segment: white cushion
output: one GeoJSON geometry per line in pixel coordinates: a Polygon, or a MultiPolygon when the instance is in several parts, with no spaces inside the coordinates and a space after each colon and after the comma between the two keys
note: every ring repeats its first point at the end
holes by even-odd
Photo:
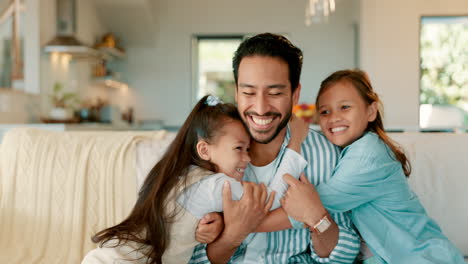
{"type": "Polygon", "coordinates": [[[464,255],[468,255],[468,159],[468,134],[438,133],[395,133],[389,135],[395,140],[403,146],[409,156],[412,167],[412,172],[409,179],[409,182],[413,190],[419,197],[429,215],[437,221],[446,236],[461,250],[464,255]]]}
{"type": "Polygon", "coordinates": [[[136,154],[136,161],[137,183],[137,191],[140,189],[149,172],[154,166],[162,157],[170,143],[171,143],[177,134],[174,132],[170,132],[161,140],[143,140],[137,143],[136,154]]]}

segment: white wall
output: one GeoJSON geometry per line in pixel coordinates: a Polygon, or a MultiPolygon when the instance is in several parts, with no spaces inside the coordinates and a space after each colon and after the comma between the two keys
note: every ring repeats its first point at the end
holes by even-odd
{"type": "MultiPolygon", "coordinates": [[[[105,99],[109,97],[107,90],[91,87],[92,63],[90,60],[76,60],[72,59],[69,64],[62,64],[60,57],[58,62],[54,62],[51,57],[51,54],[47,54],[43,52],[41,58],[41,84],[42,106],[43,115],[47,115],[50,108],[50,101],[48,96],[51,92],[55,82],[61,82],[64,86],[65,90],[71,92],[77,92],[82,98],[99,96],[105,99]]],[[[76,14],[77,18],[76,23],[76,38],[86,45],[91,46],[107,31],[106,27],[100,21],[95,5],[94,0],[76,0],[76,14]]],[[[41,0],[40,21],[40,42],[42,47],[56,35],[56,0],[41,0]]]]}
{"type": "Polygon", "coordinates": [[[35,94],[25,93],[21,91],[17,91],[12,89],[0,89],[0,124],[5,123],[26,123],[37,122],[39,117],[38,114],[40,110],[40,100],[39,96],[35,94]]]}
{"type": "Polygon", "coordinates": [[[385,122],[388,127],[419,127],[419,36],[420,16],[425,15],[468,15],[468,1],[464,0],[379,0],[361,0],[361,22],[360,55],[361,67],[368,72],[376,90],[382,97],[385,109],[385,122]]]}
{"type": "Polygon", "coordinates": [[[329,23],[306,27],[304,23],[304,9],[307,1],[263,0],[245,0],[231,1],[209,0],[192,1],[180,0],[161,0],[154,3],[154,16],[155,24],[148,27],[148,38],[155,38],[154,45],[148,46],[127,45],[128,61],[126,73],[131,85],[136,90],[136,115],[138,119],[163,119],[166,125],[174,126],[181,125],[191,108],[191,39],[194,34],[237,34],[270,32],[285,33],[304,53],[304,64],[302,76],[302,91],[301,102],[313,102],[321,80],[336,69],[355,67],[353,23],[357,21],[358,0],[337,0],[337,13],[332,15],[329,23]]]}

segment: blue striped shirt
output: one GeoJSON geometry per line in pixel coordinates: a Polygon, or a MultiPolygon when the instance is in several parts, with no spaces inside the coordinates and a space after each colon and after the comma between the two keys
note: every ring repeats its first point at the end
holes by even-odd
{"type": "MultiPolygon", "coordinates": [[[[339,227],[339,237],[337,245],[328,258],[321,258],[315,254],[312,243],[309,230],[302,227],[302,223],[297,222],[291,218],[291,222],[294,228],[276,232],[251,234],[246,239],[239,247],[231,258],[230,263],[348,263],[352,264],[359,251],[360,243],[359,238],[352,225],[348,213],[331,213],[331,215],[339,227]],[[255,256],[255,259],[251,259],[250,256],[255,256]]],[[[302,154],[308,162],[308,166],[305,169],[305,173],[309,180],[315,185],[328,180],[331,176],[334,168],[337,163],[339,155],[339,149],[328,141],[321,133],[311,129],[309,135],[303,143],[301,148],[302,154]]],[[[194,250],[192,257],[189,263],[210,263],[206,254],[206,244],[199,244],[194,250]]],[[[290,137],[289,128],[275,163],[275,169],[279,166],[290,137]]],[[[251,170],[245,170],[245,180],[255,181],[251,170]]]]}

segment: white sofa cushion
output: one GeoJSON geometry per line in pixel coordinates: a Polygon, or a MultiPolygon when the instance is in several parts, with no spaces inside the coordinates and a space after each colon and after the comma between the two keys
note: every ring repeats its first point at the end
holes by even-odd
{"type": "Polygon", "coordinates": [[[403,146],[409,156],[412,167],[412,172],[409,178],[409,182],[413,190],[418,196],[430,216],[436,220],[441,227],[444,233],[461,251],[466,256],[468,256],[468,138],[468,134],[438,133],[394,133],[389,136],[403,146]]]}
{"type": "Polygon", "coordinates": [[[137,191],[140,189],[149,172],[154,166],[162,157],[171,142],[172,142],[176,135],[176,133],[167,133],[163,139],[157,140],[153,140],[149,139],[143,140],[137,143],[136,154],[136,167],[137,187],[137,191]]]}

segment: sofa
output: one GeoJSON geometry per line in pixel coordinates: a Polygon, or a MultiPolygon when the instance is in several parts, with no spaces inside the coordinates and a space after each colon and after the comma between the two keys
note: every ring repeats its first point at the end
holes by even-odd
{"type": "Polygon", "coordinates": [[[116,224],[127,216],[136,200],[138,188],[151,168],[160,157],[175,135],[166,131],[144,132],[62,132],[41,130],[32,128],[19,128],[10,130],[4,135],[0,148],[0,263],[19,264],[48,263],[80,263],[84,255],[96,245],[91,242],[91,236],[106,227],[116,224]]]}
{"type": "MultiPolygon", "coordinates": [[[[106,227],[116,224],[127,216],[136,200],[138,189],[150,169],[160,158],[176,134],[164,131],[144,132],[133,131],[121,132],[112,131],[98,132],[48,131],[29,128],[18,128],[7,131],[0,145],[0,263],[19,264],[28,263],[79,263],[85,254],[96,245],[91,242],[90,237],[96,232],[106,227]]],[[[468,256],[468,159],[468,134],[395,133],[390,136],[401,143],[409,154],[413,167],[413,172],[409,180],[415,192],[419,195],[429,214],[437,220],[445,233],[464,254],[468,256]]]]}

